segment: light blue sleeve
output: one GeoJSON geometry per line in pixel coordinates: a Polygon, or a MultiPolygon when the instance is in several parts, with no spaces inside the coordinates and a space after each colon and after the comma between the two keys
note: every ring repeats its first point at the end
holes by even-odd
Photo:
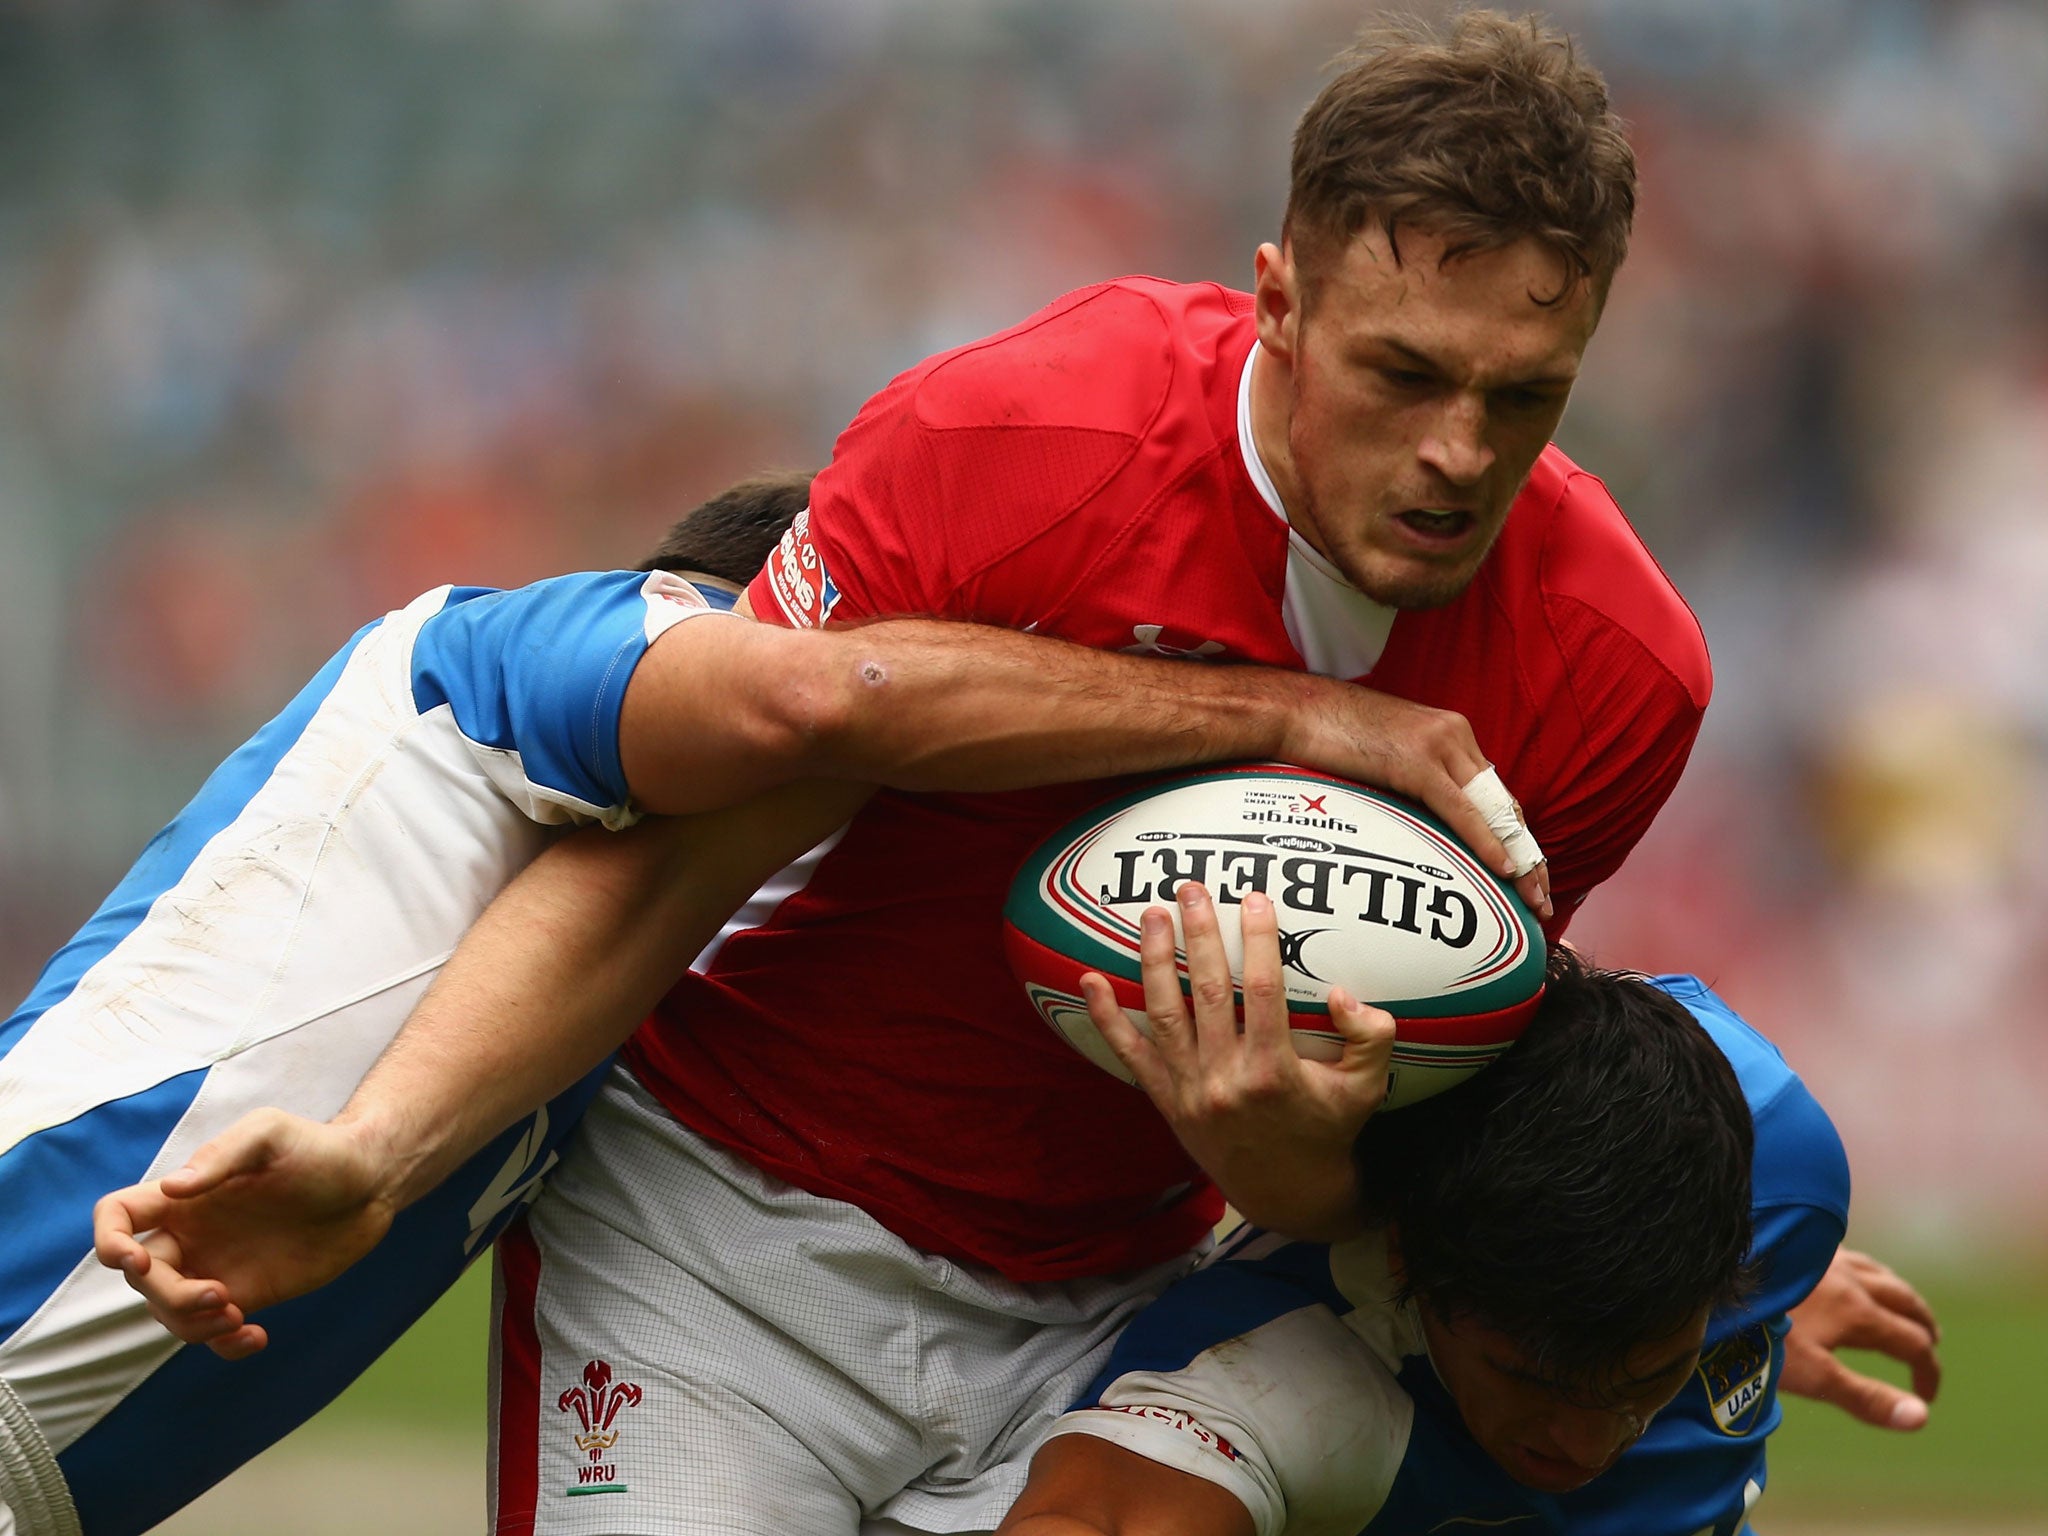
{"type": "Polygon", "coordinates": [[[1825,1271],[1846,1230],[1851,1196],[1850,1172],[1843,1144],[1828,1115],[1771,1041],[1740,1018],[1729,1005],[1694,977],[1665,977],[1657,983],[1687,1007],[1729,1058],[1751,1109],[1755,1128],[1752,1197],[1759,1279],[1744,1308],[1751,1317],[1781,1313],[1803,1301],[1825,1271]]]}
{"type": "Polygon", "coordinates": [[[424,624],[413,647],[413,702],[423,717],[445,708],[488,772],[515,798],[523,792],[537,820],[596,819],[620,826],[634,819],[618,748],[619,715],[627,684],[653,640],[684,619],[731,610],[733,595],[716,588],[696,586],[668,572],[606,572],[562,576],[513,590],[453,589],[444,608],[424,624]]]}

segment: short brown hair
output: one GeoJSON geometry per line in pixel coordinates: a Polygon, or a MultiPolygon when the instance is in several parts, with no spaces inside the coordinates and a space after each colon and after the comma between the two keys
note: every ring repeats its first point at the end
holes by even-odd
{"type": "Polygon", "coordinates": [[[1567,286],[1545,302],[1555,302],[1584,279],[1602,296],[1625,256],[1635,203],[1636,163],[1600,73],[1578,56],[1571,38],[1538,17],[1469,9],[1452,17],[1445,32],[1408,18],[1372,26],[1338,61],[1338,72],[1305,113],[1293,140],[1291,187],[1283,230],[1307,284],[1371,219],[1384,228],[1399,260],[1397,225],[1421,226],[1446,237],[1446,259],[1534,238],[1564,259],[1567,286]]]}
{"type": "Polygon", "coordinates": [[[815,471],[766,471],[739,481],[685,515],[667,533],[656,550],[635,567],[641,570],[689,571],[713,576],[742,585],[752,581],[792,522],[806,508],[815,471]]]}

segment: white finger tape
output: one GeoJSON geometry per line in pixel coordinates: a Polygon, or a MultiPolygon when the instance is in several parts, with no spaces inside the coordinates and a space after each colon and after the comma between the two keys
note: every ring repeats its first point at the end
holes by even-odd
{"type": "Polygon", "coordinates": [[[1505,787],[1494,767],[1488,766],[1463,786],[1464,793],[1486,820],[1490,829],[1501,839],[1513,864],[1513,875],[1518,878],[1544,862],[1544,854],[1524,823],[1519,805],[1505,787]]]}

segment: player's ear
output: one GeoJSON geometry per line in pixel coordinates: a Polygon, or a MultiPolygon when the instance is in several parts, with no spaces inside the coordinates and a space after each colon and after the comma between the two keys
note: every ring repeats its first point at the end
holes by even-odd
{"type": "Polygon", "coordinates": [[[1277,360],[1292,368],[1297,346],[1301,298],[1299,278],[1291,243],[1275,244],[1263,243],[1256,252],[1254,293],[1255,319],[1260,344],[1277,360]]]}

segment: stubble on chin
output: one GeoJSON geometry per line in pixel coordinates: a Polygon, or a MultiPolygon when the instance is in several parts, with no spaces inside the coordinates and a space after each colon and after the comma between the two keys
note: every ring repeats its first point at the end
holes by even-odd
{"type": "Polygon", "coordinates": [[[1362,581],[1357,574],[1350,574],[1354,585],[1367,596],[1387,607],[1400,611],[1421,611],[1444,607],[1456,600],[1469,586],[1478,573],[1476,567],[1447,572],[1439,576],[1420,574],[1412,576],[1376,577],[1368,571],[1362,581]]]}
{"type": "Polygon", "coordinates": [[[1328,536],[1329,524],[1322,519],[1317,502],[1304,489],[1311,517],[1331,548],[1330,559],[1355,588],[1374,601],[1397,611],[1421,611],[1444,607],[1456,600],[1473,582],[1500,533],[1497,529],[1476,561],[1453,568],[1433,569],[1421,562],[1382,554],[1369,548],[1362,551],[1338,545],[1328,536]]]}

